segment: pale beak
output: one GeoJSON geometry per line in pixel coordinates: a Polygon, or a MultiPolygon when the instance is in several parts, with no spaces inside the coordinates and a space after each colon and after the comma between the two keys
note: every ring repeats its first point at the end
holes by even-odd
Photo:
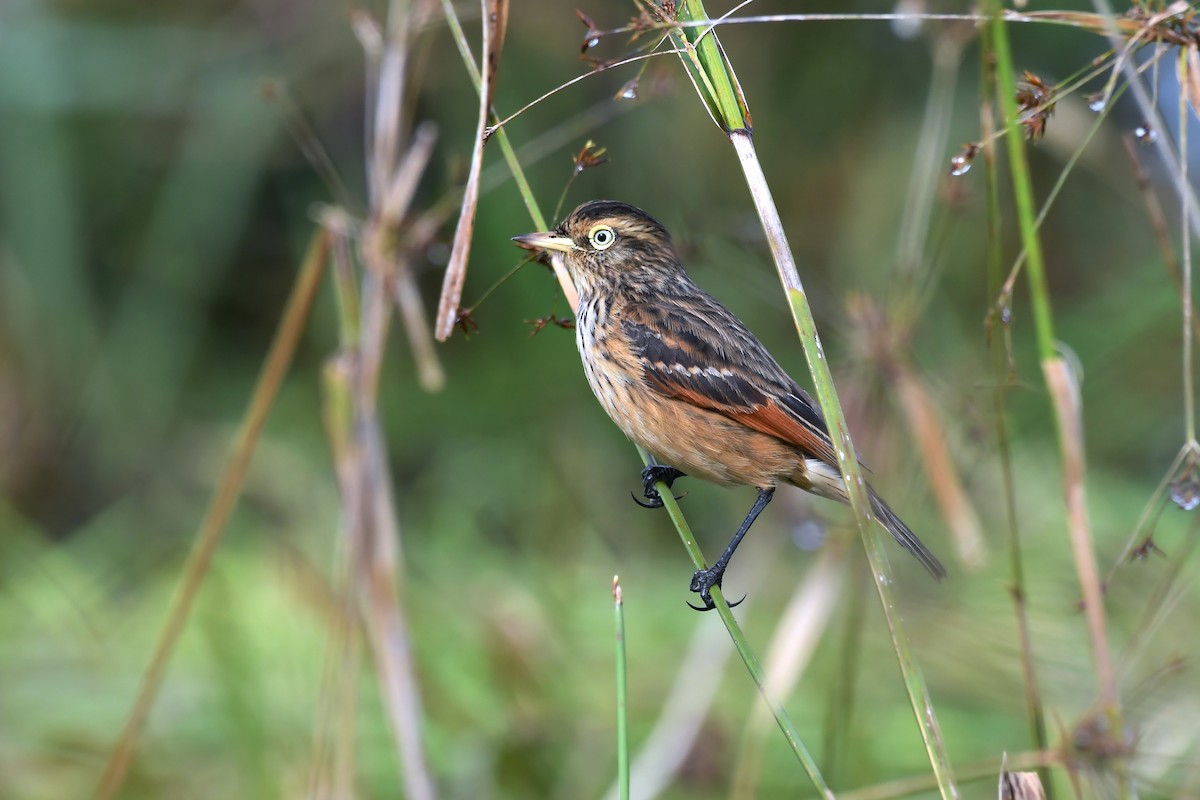
{"type": "Polygon", "coordinates": [[[513,237],[512,241],[524,249],[569,252],[577,248],[573,241],[568,237],[553,231],[539,232],[513,237]]]}

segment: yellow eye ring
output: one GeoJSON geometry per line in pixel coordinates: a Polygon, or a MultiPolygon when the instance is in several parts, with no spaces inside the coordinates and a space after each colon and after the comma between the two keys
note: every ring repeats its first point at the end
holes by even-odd
{"type": "Polygon", "coordinates": [[[588,239],[593,248],[597,250],[605,250],[614,244],[616,239],[616,234],[611,226],[604,224],[597,224],[590,229],[588,233],[588,239]]]}

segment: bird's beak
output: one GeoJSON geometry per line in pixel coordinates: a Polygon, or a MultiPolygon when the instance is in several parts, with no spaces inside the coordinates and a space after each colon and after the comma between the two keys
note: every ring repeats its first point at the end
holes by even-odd
{"type": "Polygon", "coordinates": [[[512,241],[524,249],[569,252],[577,248],[573,241],[568,237],[553,231],[537,232],[513,237],[512,241]]]}

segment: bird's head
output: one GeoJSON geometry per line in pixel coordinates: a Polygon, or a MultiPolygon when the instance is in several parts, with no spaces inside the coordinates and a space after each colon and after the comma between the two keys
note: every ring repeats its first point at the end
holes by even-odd
{"type": "Polygon", "coordinates": [[[580,205],[555,230],[517,236],[512,240],[524,248],[563,252],[566,263],[580,291],[634,277],[642,281],[668,276],[680,270],[679,261],[669,234],[660,223],[638,208],[616,201],[596,200],[580,205]]]}

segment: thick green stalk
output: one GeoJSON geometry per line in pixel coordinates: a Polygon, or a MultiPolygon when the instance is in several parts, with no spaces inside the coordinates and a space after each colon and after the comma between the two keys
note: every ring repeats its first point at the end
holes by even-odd
{"type": "Polygon", "coordinates": [[[1029,280],[1035,332],[1040,359],[1044,362],[1058,357],[1043,256],[1037,232],[1032,186],[1024,137],[1024,127],[1018,124],[1019,111],[1015,96],[1016,82],[1006,24],[1000,15],[997,0],[991,0],[990,4],[996,14],[990,26],[992,48],[995,55],[1000,105],[1006,128],[1005,136],[1013,185],[1014,201],[1026,256],[1026,268],[1029,280]]]}
{"type": "Polygon", "coordinates": [[[949,757],[923,673],[913,654],[892,589],[893,580],[882,531],[873,522],[863,480],[854,456],[856,452],[851,442],[829,370],[825,362],[810,308],[802,291],[788,290],[789,300],[796,326],[807,356],[819,400],[838,452],[839,463],[853,506],[879,598],[889,629],[902,676],[937,784],[944,800],[958,798],[949,757]]]}
{"type": "Polygon", "coordinates": [[[680,57],[698,93],[715,122],[727,132],[750,129],[750,115],[739,85],[726,56],[713,30],[704,24],[708,22],[702,3],[697,0],[682,0],[678,7],[678,21],[692,25],[672,29],[671,38],[676,48],[684,53],[680,57]]]}
{"type": "MultiPolygon", "coordinates": [[[[709,99],[700,86],[739,86],[734,70],[719,44],[714,31],[706,29],[696,46],[688,42],[681,60],[690,71],[695,66],[704,70],[703,81],[692,76],[693,83],[711,111],[715,102],[722,114],[718,123],[725,130],[739,158],[785,292],[835,450],[848,495],[861,534],[909,698],[938,786],[945,800],[957,797],[949,759],[924,677],[913,656],[892,589],[893,580],[881,530],[874,522],[867,491],[815,324],[777,208],[756,153],[749,124],[749,112],[740,89],[736,90],[738,105],[736,117],[732,106],[719,104],[720,93],[709,99]],[[697,49],[712,48],[707,58],[693,56],[697,49]]],[[[701,0],[680,0],[681,20],[691,22],[708,19],[701,0]]]]}

